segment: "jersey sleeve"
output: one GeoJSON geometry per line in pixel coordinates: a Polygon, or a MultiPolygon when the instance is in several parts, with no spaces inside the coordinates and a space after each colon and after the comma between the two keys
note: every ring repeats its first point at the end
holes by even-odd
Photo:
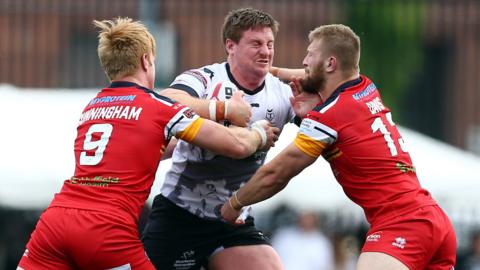
{"type": "Polygon", "coordinates": [[[317,117],[315,117],[316,112],[310,112],[307,116],[302,122],[298,133],[296,139],[295,137],[294,143],[301,151],[310,156],[316,158],[320,156],[325,148],[334,143],[337,139],[338,134],[335,130],[317,121],[317,117]]]}
{"type": "Polygon", "coordinates": [[[208,74],[204,70],[200,69],[193,69],[184,72],[176,77],[174,81],[171,83],[170,87],[176,89],[182,90],[188,93],[192,96],[199,98],[203,97],[210,83],[210,79],[208,74]]]}
{"type": "Polygon", "coordinates": [[[176,137],[185,141],[190,142],[195,138],[199,131],[204,119],[195,114],[192,109],[183,106],[178,104],[181,108],[168,122],[165,126],[164,134],[166,138],[171,139],[171,137],[176,137]]]}

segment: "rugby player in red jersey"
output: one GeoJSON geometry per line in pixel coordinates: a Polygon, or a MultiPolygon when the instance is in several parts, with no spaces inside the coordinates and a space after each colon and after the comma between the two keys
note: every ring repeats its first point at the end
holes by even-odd
{"type": "Polygon", "coordinates": [[[453,270],[456,259],[456,239],[453,227],[448,218],[427,190],[421,187],[403,140],[393,120],[390,110],[383,104],[378,89],[370,79],[359,73],[360,43],[359,37],[348,27],[343,25],[327,25],[316,28],[309,35],[310,43],[303,64],[305,68],[305,77],[294,80],[298,89],[305,92],[318,93],[323,100],[304,117],[295,140],[270,162],[260,168],[250,180],[236,192],[222,208],[222,216],[230,223],[243,223],[237,219],[242,207],[267,199],[282,190],[292,178],[312,163],[321,155],[328,161],[337,180],[349,198],[362,207],[371,226],[362,249],[357,266],[358,270],[418,270],[422,269],[435,270],[453,270]]]}
{"type": "MultiPolygon", "coordinates": [[[[74,175],[65,182],[62,188],[42,215],[29,241],[17,269],[117,269],[155,269],[146,255],[137,228],[140,212],[150,192],[163,151],[171,138],[175,137],[218,153],[235,158],[247,157],[261,148],[272,144],[277,130],[267,125],[256,124],[251,130],[237,127],[227,128],[212,121],[201,118],[189,108],[152,91],[155,78],[155,41],[144,25],[128,18],[118,18],[113,21],[93,21],[100,30],[98,52],[101,64],[111,84],[99,92],[87,105],[80,116],[74,148],[76,164],[74,175]]],[[[231,98],[233,103],[243,103],[240,91],[231,98]]]]}

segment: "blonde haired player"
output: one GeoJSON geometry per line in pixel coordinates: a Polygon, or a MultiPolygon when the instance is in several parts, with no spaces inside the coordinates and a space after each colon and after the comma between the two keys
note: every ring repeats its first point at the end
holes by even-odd
{"type": "MultiPolygon", "coordinates": [[[[40,218],[17,269],[92,269],[115,269],[119,270],[136,269],[155,269],[147,257],[138,236],[137,225],[141,210],[149,194],[162,153],[171,138],[175,137],[217,153],[236,158],[248,157],[259,148],[272,143],[275,131],[267,125],[256,125],[254,131],[242,128],[227,128],[212,121],[203,119],[187,107],[152,91],[155,78],[155,43],[152,36],[142,23],[126,18],[118,18],[112,21],[93,21],[99,30],[98,53],[102,67],[112,84],[102,89],[87,105],[80,116],[74,147],[76,164],[74,173],[64,184],[40,218]]],[[[233,96],[238,102],[242,102],[240,96],[233,96]]]]}

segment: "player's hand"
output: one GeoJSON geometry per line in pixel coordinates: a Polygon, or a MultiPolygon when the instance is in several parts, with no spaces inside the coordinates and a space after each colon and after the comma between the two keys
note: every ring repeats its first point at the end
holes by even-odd
{"type": "Polygon", "coordinates": [[[316,105],[323,101],[320,95],[303,91],[302,84],[303,78],[299,77],[293,77],[293,75],[289,84],[292,90],[293,97],[290,98],[291,105],[296,115],[301,118],[304,118],[308,112],[312,110],[316,105]]]}
{"type": "Polygon", "coordinates": [[[252,115],[252,110],[250,104],[243,100],[244,92],[240,90],[236,90],[230,100],[229,98],[228,111],[227,109],[226,119],[236,126],[244,127],[248,126],[248,124],[252,115]]]}
{"type": "Polygon", "coordinates": [[[264,145],[259,150],[266,151],[270,148],[275,146],[275,142],[279,139],[280,129],[271,125],[271,123],[266,120],[259,120],[254,123],[253,123],[252,127],[257,127],[263,129],[265,132],[266,137],[266,141],[264,145]]]}
{"type": "Polygon", "coordinates": [[[241,211],[241,210],[238,211],[232,208],[228,200],[227,202],[225,202],[221,209],[221,214],[223,219],[227,222],[234,225],[239,225],[244,224],[244,219],[243,221],[240,219],[239,218],[241,211]]]}

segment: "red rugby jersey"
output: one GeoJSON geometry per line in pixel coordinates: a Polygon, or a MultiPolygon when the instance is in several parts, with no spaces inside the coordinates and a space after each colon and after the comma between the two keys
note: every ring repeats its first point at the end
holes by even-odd
{"type": "Polygon", "coordinates": [[[58,206],[101,211],[106,212],[137,221],[141,210],[149,194],[163,152],[170,138],[176,135],[188,140],[195,136],[201,123],[201,119],[188,108],[165,97],[161,96],[150,90],[130,82],[113,82],[109,87],[102,90],[89,103],[84,110],[80,118],[74,148],[76,166],[74,175],[69,179],[65,181],[60,193],[56,194],[50,206],[58,206]]]}
{"type": "Polygon", "coordinates": [[[428,192],[420,186],[415,170],[402,138],[392,118],[391,112],[383,103],[375,84],[362,74],[358,79],[347,82],[339,87],[323,104],[319,105],[306,116],[301,125],[295,143],[302,151],[311,156],[317,157],[321,154],[330,164],[334,175],[348,197],[362,207],[370,224],[383,222],[395,216],[404,214],[425,205],[432,205],[436,204],[428,192]]]}

